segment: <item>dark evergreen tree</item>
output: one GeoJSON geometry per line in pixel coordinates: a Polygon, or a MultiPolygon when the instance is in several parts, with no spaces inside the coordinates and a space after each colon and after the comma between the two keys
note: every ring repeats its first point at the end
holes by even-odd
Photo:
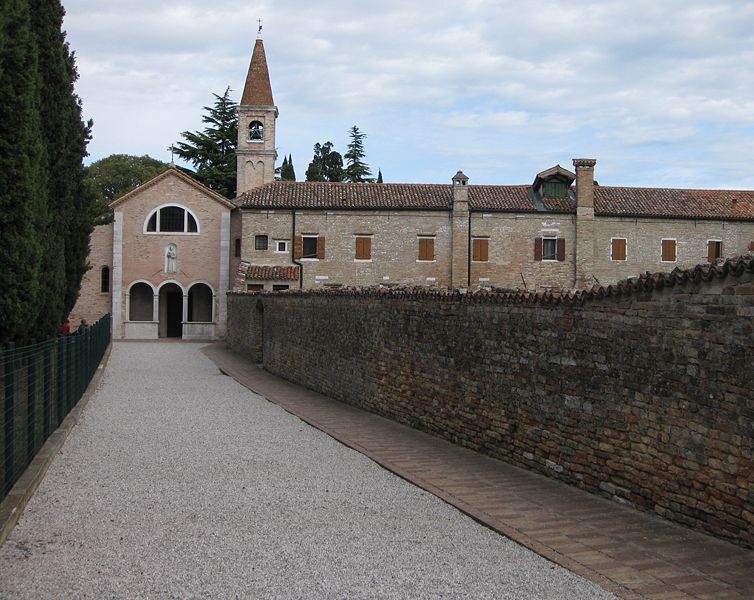
{"type": "Polygon", "coordinates": [[[293,165],[291,156],[289,155],[288,157],[284,157],[283,165],[282,165],[280,173],[281,177],[279,178],[284,181],[296,181],[295,173],[293,165]]]}
{"type": "Polygon", "coordinates": [[[40,95],[36,46],[31,26],[29,6],[27,0],[8,0],[4,5],[0,20],[0,190],[0,320],[0,346],[12,341],[22,345],[38,335],[36,320],[39,315],[44,231],[39,231],[40,215],[45,212],[46,192],[44,181],[44,169],[45,161],[38,106],[40,95]]]}
{"type": "Polygon", "coordinates": [[[236,177],[237,161],[236,156],[238,117],[238,106],[230,100],[230,90],[228,86],[222,96],[214,94],[215,102],[212,107],[203,107],[205,113],[201,120],[208,125],[203,131],[190,132],[184,131],[181,135],[186,142],[179,142],[172,147],[176,155],[194,166],[196,178],[206,186],[229,198],[234,198],[236,194],[236,177]]]}
{"type": "Polygon", "coordinates": [[[355,183],[372,182],[370,167],[363,161],[365,154],[363,139],[368,137],[354,125],[349,131],[349,135],[351,139],[348,145],[348,150],[344,156],[346,160],[345,175],[344,180],[355,183]]]}
{"type": "Polygon", "coordinates": [[[63,319],[73,307],[78,297],[81,279],[88,268],[89,237],[93,228],[94,216],[94,196],[86,183],[83,163],[92,125],[83,121],[80,101],[74,91],[74,83],[78,77],[73,54],[69,48],[62,30],[64,11],[59,0],[29,0],[32,27],[38,52],[38,73],[41,91],[39,108],[43,142],[45,147],[45,183],[47,194],[46,209],[39,214],[41,230],[45,231],[43,245],[43,268],[45,277],[42,289],[44,296],[38,318],[39,327],[48,335],[55,333],[63,319]]]}
{"type": "Polygon", "coordinates": [[[376,182],[377,183],[383,183],[383,177],[380,169],[379,171],[378,169],[378,176],[376,182]]]}
{"type": "Polygon", "coordinates": [[[321,181],[338,182],[343,181],[344,175],[342,156],[336,151],[332,150],[333,145],[329,140],[323,144],[316,143],[314,147],[314,156],[307,169],[306,174],[306,181],[321,181]]]}
{"type": "Polygon", "coordinates": [[[86,169],[86,178],[88,183],[96,196],[95,214],[97,215],[97,225],[109,222],[111,216],[108,204],[118,197],[124,194],[167,169],[169,165],[147,155],[141,156],[135,156],[123,154],[114,154],[90,164],[86,169]]]}

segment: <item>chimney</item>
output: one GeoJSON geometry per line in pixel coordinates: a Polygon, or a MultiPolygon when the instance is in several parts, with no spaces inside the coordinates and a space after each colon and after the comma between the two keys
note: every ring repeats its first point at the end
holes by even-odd
{"type": "Polygon", "coordinates": [[[453,184],[452,193],[452,223],[451,262],[451,287],[457,289],[470,287],[470,246],[471,242],[470,231],[470,221],[468,191],[468,178],[460,169],[452,179],[453,184]]]}
{"type": "Polygon", "coordinates": [[[576,173],[576,200],[577,208],[589,208],[593,210],[594,206],[594,167],[596,163],[596,159],[590,159],[579,158],[573,159],[573,163],[576,173]]]}

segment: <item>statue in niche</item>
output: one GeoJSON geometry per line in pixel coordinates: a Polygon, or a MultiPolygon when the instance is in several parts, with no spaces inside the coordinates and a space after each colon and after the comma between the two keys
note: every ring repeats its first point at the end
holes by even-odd
{"type": "Polygon", "coordinates": [[[177,261],[178,255],[177,250],[177,246],[174,244],[169,244],[166,249],[165,258],[165,269],[164,269],[166,273],[178,273],[177,261]]]}

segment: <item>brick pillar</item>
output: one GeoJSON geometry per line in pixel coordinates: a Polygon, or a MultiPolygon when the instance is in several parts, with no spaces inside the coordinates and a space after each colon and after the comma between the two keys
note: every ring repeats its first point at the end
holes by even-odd
{"type": "Polygon", "coordinates": [[[467,288],[469,284],[469,225],[468,177],[459,171],[453,178],[452,222],[451,273],[451,288],[467,288]]]}
{"type": "Polygon", "coordinates": [[[596,282],[593,275],[595,255],[594,190],[594,167],[596,163],[596,159],[573,159],[573,163],[576,173],[576,238],[575,261],[574,267],[575,275],[574,279],[576,288],[582,288],[589,287],[596,282]]]}

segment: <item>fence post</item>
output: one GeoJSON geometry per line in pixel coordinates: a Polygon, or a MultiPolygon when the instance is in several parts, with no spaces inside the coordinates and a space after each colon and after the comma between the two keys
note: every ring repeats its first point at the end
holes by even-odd
{"type": "Polygon", "coordinates": [[[14,371],[15,363],[15,344],[11,342],[4,354],[4,380],[5,384],[4,395],[4,423],[5,433],[3,497],[12,486],[14,471],[14,461],[15,429],[14,425],[15,417],[14,413],[15,375],[14,371]]]}
{"type": "Polygon", "coordinates": [[[61,337],[57,339],[56,350],[57,378],[56,403],[56,427],[60,425],[63,419],[64,407],[66,404],[66,391],[65,362],[65,355],[66,337],[61,337]]]}
{"type": "Polygon", "coordinates": [[[36,396],[36,348],[31,349],[37,345],[33,343],[28,347],[26,361],[27,399],[27,433],[26,447],[27,453],[27,463],[32,461],[35,451],[35,433],[37,417],[37,413],[35,404],[36,396]]]}
{"type": "Polygon", "coordinates": [[[48,341],[44,346],[43,361],[43,436],[45,440],[49,437],[51,428],[51,410],[52,388],[51,346],[48,341]]]}

